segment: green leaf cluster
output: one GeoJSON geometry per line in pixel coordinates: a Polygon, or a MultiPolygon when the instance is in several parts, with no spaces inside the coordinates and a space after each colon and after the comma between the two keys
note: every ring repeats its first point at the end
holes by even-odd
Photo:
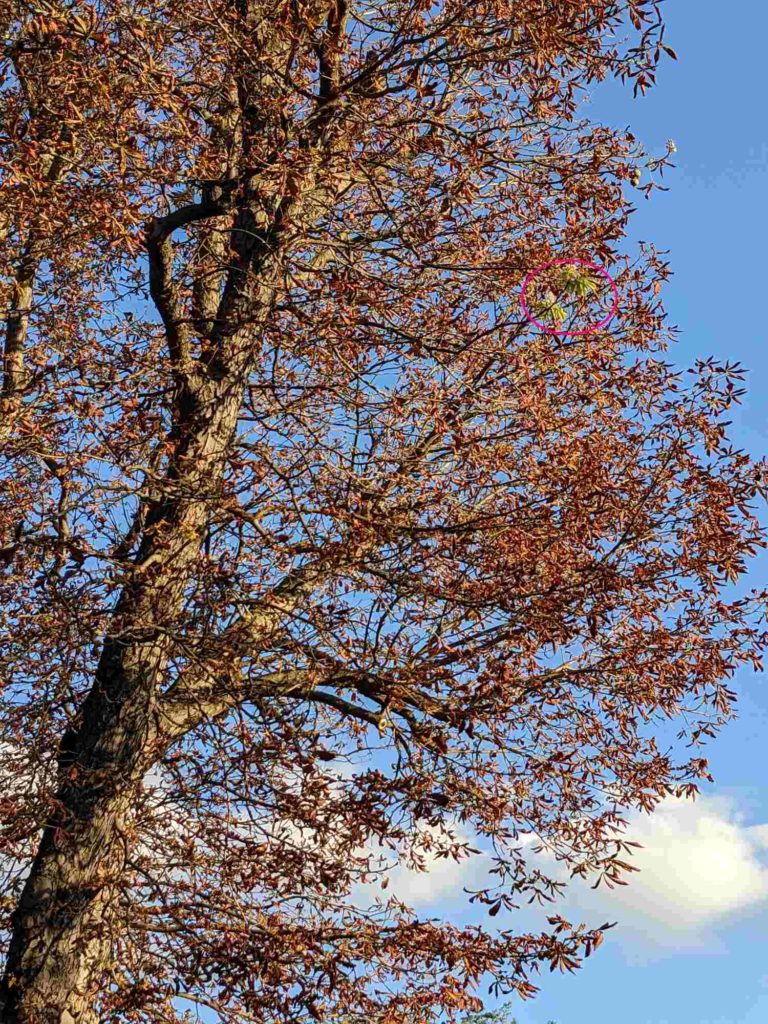
{"type": "MultiPolygon", "coordinates": [[[[511,1009],[508,1005],[495,1010],[483,1011],[469,1015],[462,1020],[462,1024],[518,1024],[517,1019],[511,1016],[511,1009]]],[[[547,1024],[557,1024],[553,1021],[548,1021],[547,1024]]]]}
{"type": "Polygon", "coordinates": [[[555,295],[551,291],[546,293],[543,301],[539,301],[534,304],[534,313],[538,319],[552,322],[556,327],[564,322],[567,316],[567,309],[560,303],[555,295]]]}
{"type": "Polygon", "coordinates": [[[587,298],[596,293],[599,287],[598,283],[588,270],[577,265],[567,265],[561,272],[559,284],[565,294],[578,298],[587,298]]]}

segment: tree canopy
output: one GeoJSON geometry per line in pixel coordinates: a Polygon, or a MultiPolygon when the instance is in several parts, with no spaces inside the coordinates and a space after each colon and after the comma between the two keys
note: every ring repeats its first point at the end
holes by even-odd
{"type": "Polygon", "coordinates": [[[631,134],[583,119],[579,99],[608,75],[644,92],[668,46],[655,0],[138,0],[0,0],[0,288],[6,313],[0,414],[1,858],[5,953],[0,1019],[7,1024],[85,1024],[113,1020],[171,1024],[204,1007],[224,1022],[438,1021],[480,1010],[482,986],[530,996],[539,967],[572,969],[601,942],[602,930],[552,917],[541,934],[515,929],[514,907],[558,896],[560,868],[617,882],[628,861],[621,826],[627,812],[694,789],[708,767],[695,746],[731,715],[735,668],[761,659],[763,595],[732,586],[764,539],[754,508],[765,489],[765,470],[728,442],[728,410],[741,394],[741,368],[705,360],[682,373],[663,354],[675,334],[662,306],[665,254],[624,242],[633,203],[671,156],[648,160],[631,134]],[[417,913],[384,887],[392,865],[475,856],[490,851],[493,874],[470,898],[486,923],[468,926],[417,913]],[[599,264],[615,281],[619,302],[610,324],[578,333],[590,306],[606,298],[600,276],[545,271],[530,300],[559,306],[546,330],[524,315],[520,290],[532,270],[563,259],[599,264]],[[551,853],[549,862],[530,857],[531,836],[551,853]],[[667,721],[680,728],[680,744],[669,746],[667,721]]]}

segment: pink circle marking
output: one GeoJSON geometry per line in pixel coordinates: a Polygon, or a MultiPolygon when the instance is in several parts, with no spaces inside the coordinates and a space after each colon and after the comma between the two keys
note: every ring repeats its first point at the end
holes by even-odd
{"type": "Polygon", "coordinates": [[[592,262],[580,259],[558,259],[537,267],[526,276],[521,289],[521,306],[527,319],[546,333],[557,334],[567,336],[583,335],[593,333],[605,326],[613,317],[618,309],[619,299],[618,289],[611,275],[603,268],[592,262]],[[525,290],[533,277],[550,267],[563,264],[578,264],[586,266],[596,271],[609,281],[613,294],[613,302],[611,310],[598,324],[583,330],[561,331],[548,327],[535,319],[528,308],[525,299],[525,290]]]}

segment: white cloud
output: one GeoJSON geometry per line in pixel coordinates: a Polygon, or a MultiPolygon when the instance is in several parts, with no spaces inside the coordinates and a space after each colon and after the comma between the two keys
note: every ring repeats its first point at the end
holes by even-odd
{"type": "Polygon", "coordinates": [[[452,858],[438,858],[433,853],[427,857],[428,869],[423,872],[417,872],[400,865],[391,872],[389,890],[405,903],[414,908],[452,901],[458,899],[466,900],[465,887],[470,889],[480,886],[487,878],[488,858],[483,855],[472,855],[460,861],[456,861],[452,858]]]}
{"type": "MultiPolygon", "coordinates": [[[[602,884],[596,891],[590,887],[594,880],[571,879],[562,900],[547,906],[546,913],[559,912],[574,922],[582,919],[592,926],[606,920],[618,922],[613,940],[644,953],[717,946],[718,931],[728,922],[768,906],[768,824],[748,825],[737,803],[727,798],[703,796],[694,801],[671,798],[661,803],[652,814],[632,814],[625,838],[643,844],[631,857],[621,857],[640,870],[622,876],[629,884],[609,889],[602,884]]],[[[428,854],[425,872],[417,872],[399,864],[390,870],[388,890],[382,893],[377,885],[362,887],[357,895],[394,895],[417,910],[444,911],[454,918],[466,897],[461,890],[479,888],[487,879],[491,861],[488,855],[471,856],[458,862],[428,854]]],[[[476,838],[462,826],[456,837],[477,847],[476,838]]],[[[549,857],[545,871],[567,880],[549,857]]],[[[529,927],[528,913],[522,910],[519,927],[529,927]]]]}
{"type": "Polygon", "coordinates": [[[477,840],[474,834],[464,826],[456,823],[449,826],[449,836],[435,829],[425,829],[426,842],[434,845],[421,852],[423,871],[410,867],[395,853],[371,846],[369,850],[373,852],[373,865],[381,858],[381,863],[390,865],[386,873],[388,883],[385,891],[376,883],[357,886],[353,895],[354,902],[359,905],[377,898],[384,899],[393,896],[414,909],[430,908],[435,910],[457,901],[466,901],[465,887],[470,889],[478,887],[487,880],[490,861],[485,853],[473,853],[456,861],[452,856],[444,857],[438,854],[450,845],[451,840],[477,848],[477,840]]]}
{"type": "Polygon", "coordinates": [[[626,837],[643,845],[629,861],[640,871],[625,876],[628,885],[610,889],[591,890],[587,884],[576,880],[570,887],[566,902],[581,911],[606,914],[646,944],[654,946],[699,946],[710,941],[718,925],[763,905],[768,899],[768,825],[747,826],[736,803],[720,797],[701,797],[695,801],[668,798],[650,815],[632,816],[626,837]]]}

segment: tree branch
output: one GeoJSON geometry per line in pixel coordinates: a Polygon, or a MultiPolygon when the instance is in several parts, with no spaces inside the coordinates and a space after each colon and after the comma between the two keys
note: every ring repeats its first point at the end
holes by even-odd
{"type": "Polygon", "coordinates": [[[178,292],[173,276],[173,264],[174,254],[171,237],[174,231],[204,220],[222,215],[232,208],[232,187],[225,191],[220,189],[220,196],[184,206],[161,218],[152,219],[147,227],[146,244],[149,260],[149,287],[151,296],[165,328],[169,351],[174,367],[183,374],[189,360],[189,332],[180,307],[178,292]]]}

